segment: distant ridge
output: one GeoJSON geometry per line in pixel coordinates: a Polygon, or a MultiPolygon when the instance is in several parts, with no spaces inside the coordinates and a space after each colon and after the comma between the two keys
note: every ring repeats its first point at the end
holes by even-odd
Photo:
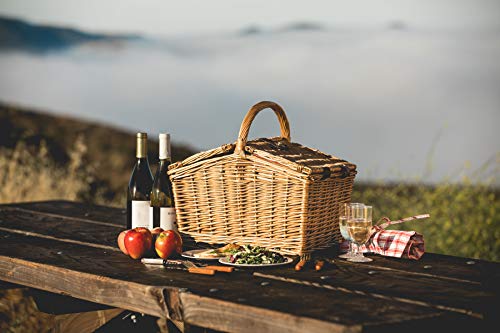
{"type": "Polygon", "coordinates": [[[120,43],[142,39],[142,37],[135,35],[117,35],[88,33],[76,29],[46,25],[38,25],[29,23],[23,20],[5,17],[0,17],[0,51],[11,50],[25,51],[39,53],[62,50],[85,43],[120,43]]]}
{"type": "Polygon", "coordinates": [[[298,31],[320,31],[325,30],[324,26],[318,23],[313,22],[309,22],[303,21],[305,22],[298,22],[292,23],[286,26],[279,30],[279,31],[283,32],[298,31]]]}
{"type": "Polygon", "coordinates": [[[276,29],[268,30],[263,30],[260,26],[256,25],[251,25],[244,28],[239,31],[239,35],[244,36],[256,35],[260,34],[271,33],[278,33],[299,32],[303,32],[322,31],[326,30],[325,26],[319,23],[314,22],[300,21],[298,22],[294,22],[276,29]]]}

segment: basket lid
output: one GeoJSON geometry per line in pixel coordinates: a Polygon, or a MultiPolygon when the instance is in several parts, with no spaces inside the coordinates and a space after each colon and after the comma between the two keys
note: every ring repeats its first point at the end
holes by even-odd
{"type": "Polygon", "coordinates": [[[233,144],[229,144],[207,151],[196,154],[180,162],[173,163],[168,169],[172,171],[178,168],[218,156],[233,154],[237,155],[241,158],[260,159],[272,164],[288,168],[306,175],[316,175],[321,179],[332,177],[337,177],[344,178],[356,172],[356,165],[334,156],[326,154],[316,149],[309,148],[297,143],[291,142],[289,124],[283,109],[278,104],[271,102],[261,102],[251,107],[242,123],[238,140],[233,144]],[[247,141],[248,134],[250,126],[257,113],[265,108],[271,108],[276,114],[278,118],[281,130],[281,136],[272,138],[261,138],[247,141]]]}
{"type": "Polygon", "coordinates": [[[245,149],[246,153],[262,158],[267,159],[281,165],[287,166],[292,169],[308,175],[313,174],[322,174],[322,178],[327,178],[334,174],[345,177],[356,170],[355,165],[343,159],[322,152],[316,149],[310,148],[297,143],[284,140],[279,136],[274,138],[263,138],[252,140],[247,142],[245,149]]]}

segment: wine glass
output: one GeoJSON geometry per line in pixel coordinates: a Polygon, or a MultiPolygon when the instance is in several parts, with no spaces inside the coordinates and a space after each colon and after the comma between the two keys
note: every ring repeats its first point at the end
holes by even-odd
{"type": "Polygon", "coordinates": [[[372,226],[372,206],[366,206],[358,206],[351,209],[351,214],[347,221],[347,229],[350,237],[357,247],[358,254],[354,257],[348,259],[349,261],[356,262],[370,262],[373,260],[364,256],[360,249],[360,246],[366,243],[370,239],[372,226]]]}
{"type": "Polygon", "coordinates": [[[339,226],[341,234],[344,239],[349,242],[349,249],[347,253],[339,255],[339,258],[345,259],[349,259],[354,257],[357,255],[354,251],[351,238],[348,232],[347,227],[347,222],[351,214],[352,216],[352,210],[356,210],[356,207],[365,206],[361,203],[344,203],[341,208],[339,216],[339,226]]]}

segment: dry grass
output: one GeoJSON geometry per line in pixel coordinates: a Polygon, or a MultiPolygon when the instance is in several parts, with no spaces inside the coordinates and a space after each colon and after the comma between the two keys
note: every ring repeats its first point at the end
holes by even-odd
{"type": "Polygon", "coordinates": [[[78,137],[72,149],[69,153],[69,162],[65,165],[58,164],[48,157],[48,151],[46,143],[42,141],[38,148],[27,146],[26,142],[20,141],[13,150],[5,148],[0,148],[0,170],[4,171],[0,176],[0,202],[5,203],[59,199],[81,201],[105,204],[112,204],[104,196],[105,189],[96,186],[95,170],[85,162],[87,149],[82,137],[78,137]]]}

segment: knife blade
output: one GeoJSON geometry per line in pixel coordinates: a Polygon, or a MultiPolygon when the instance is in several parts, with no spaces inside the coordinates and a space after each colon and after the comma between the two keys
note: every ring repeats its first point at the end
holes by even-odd
{"type": "Polygon", "coordinates": [[[162,265],[182,265],[182,260],[173,260],[158,258],[142,258],[141,261],[143,264],[162,265]]]}

